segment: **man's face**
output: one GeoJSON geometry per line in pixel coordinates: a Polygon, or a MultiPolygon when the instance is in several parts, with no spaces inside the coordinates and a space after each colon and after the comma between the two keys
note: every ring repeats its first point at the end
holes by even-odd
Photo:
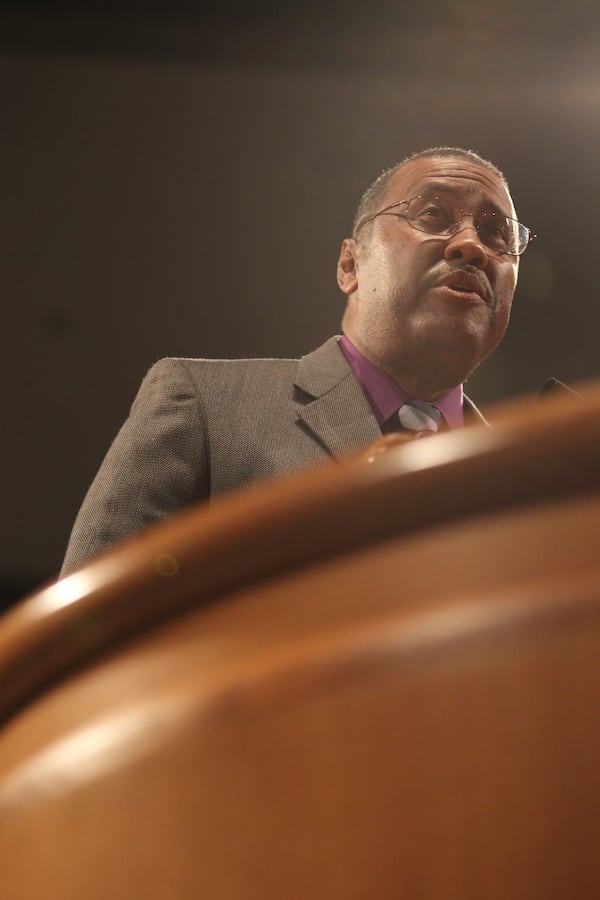
{"type": "Polygon", "coordinates": [[[518,258],[494,254],[483,242],[474,228],[470,213],[494,212],[515,218],[513,203],[503,182],[488,167],[459,157],[425,157],[406,164],[392,178],[380,208],[424,194],[439,196],[466,210],[459,230],[449,237],[416,231],[403,217],[380,215],[359,229],[357,240],[344,241],[338,267],[338,283],[349,298],[343,329],[363,353],[407,388],[411,377],[437,384],[440,392],[464,380],[497,345],[506,331],[518,273],[518,258]]]}

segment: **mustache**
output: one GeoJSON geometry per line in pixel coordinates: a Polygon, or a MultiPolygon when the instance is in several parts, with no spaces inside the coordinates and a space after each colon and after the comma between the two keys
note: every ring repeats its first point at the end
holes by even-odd
{"type": "Polygon", "coordinates": [[[480,269],[470,264],[451,264],[444,260],[438,263],[430,269],[427,278],[427,287],[434,287],[446,283],[459,273],[468,278],[472,282],[487,304],[492,307],[495,305],[495,296],[487,275],[480,269]]]}

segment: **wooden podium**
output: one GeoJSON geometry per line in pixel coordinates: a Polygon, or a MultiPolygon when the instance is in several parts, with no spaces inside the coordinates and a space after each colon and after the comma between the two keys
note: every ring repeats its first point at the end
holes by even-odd
{"type": "Polygon", "coordinates": [[[550,397],[541,404],[518,403],[498,412],[493,430],[477,426],[350,459],[239,493],[174,517],[25,600],[0,621],[0,900],[47,900],[207,898],[211,900],[397,900],[554,900],[598,898],[600,882],[600,549],[600,387],[591,385],[580,400],[550,397]]]}

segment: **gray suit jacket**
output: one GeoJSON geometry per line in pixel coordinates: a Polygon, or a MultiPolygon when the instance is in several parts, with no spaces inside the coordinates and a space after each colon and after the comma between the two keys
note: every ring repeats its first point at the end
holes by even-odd
{"type": "MultiPolygon", "coordinates": [[[[382,433],[361,387],[337,344],[337,336],[300,360],[286,359],[217,360],[193,359],[163,359],[153,366],[143,381],[128,418],[118,434],[86,496],[75,523],[63,566],[63,573],[106,548],[202,498],[214,496],[252,482],[315,464],[328,456],[336,456],[376,440],[382,433]]],[[[467,400],[468,411],[483,419],[472,403],[467,400]]]]}

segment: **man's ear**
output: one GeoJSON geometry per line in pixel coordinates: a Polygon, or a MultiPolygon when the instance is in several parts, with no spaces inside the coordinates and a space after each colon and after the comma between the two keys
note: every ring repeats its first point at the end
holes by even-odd
{"type": "Polygon", "coordinates": [[[342,292],[349,296],[357,290],[358,286],[358,267],[357,263],[359,246],[354,239],[345,239],[342,244],[337,266],[337,282],[342,292]]]}

